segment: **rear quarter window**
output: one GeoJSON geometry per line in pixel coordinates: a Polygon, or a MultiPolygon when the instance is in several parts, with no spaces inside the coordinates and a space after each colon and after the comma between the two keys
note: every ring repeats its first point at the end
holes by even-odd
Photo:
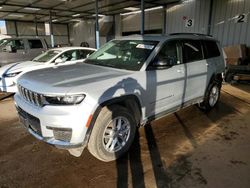
{"type": "Polygon", "coordinates": [[[204,51],[204,55],[206,59],[220,56],[220,52],[217,44],[216,41],[203,41],[204,51]]]}
{"type": "Polygon", "coordinates": [[[30,49],[44,48],[43,47],[42,42],[39,40],[28,40],[29,45],[30,49]]]}

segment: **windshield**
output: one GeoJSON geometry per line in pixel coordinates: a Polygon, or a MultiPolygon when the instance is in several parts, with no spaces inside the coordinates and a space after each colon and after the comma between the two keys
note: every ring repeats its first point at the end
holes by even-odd
{"type": "Polygon", "coordinates": [[[47,62],[49,61],[61,52],[62,51],[56,50],[50,50],[46,52],[41,54],[32,60],[32,61],[39,62],[47,62]]]}
{"type": "Polygon", "coordinates": [[[97,51],[87,58],[88,59],[84,62],[86,63],[116,68],[136,71],[140,70],[140,69],[155,47],[158,43],[157,41],[132,40],[114,40],[107,43],[97,51]]]}

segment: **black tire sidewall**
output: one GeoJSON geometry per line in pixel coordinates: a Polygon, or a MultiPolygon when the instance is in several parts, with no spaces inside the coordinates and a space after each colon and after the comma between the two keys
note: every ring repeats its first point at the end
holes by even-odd
{"type": "Polygon", "coordinates": [[[205,111],[209,111],[210,110],[217,105],[218,101],[219,101],[220,95],[221,84],[218,84],[218,83],[214,81],[210,84],[209,85],[207,91],[205,95],[204,104],[203,102],[204,109],[205,111]],[[215,85],[216,86],[218,90],[218,98],[216,102],[212,107],[209,102],[210,96],[212,89],[215,85]]]}
{"type": "Polygon", "coordinates": [[[102,110],[100,113],[102,113],[100,119],[97,118],[97,120],[93,128],[91,136],[89,141],[92,148],[89,148],[89,151],[96,157],[101,160],[106,162],[115,160],[128,151],[134,139],[136,131],[136,122],[134,118],[130,112],[125,108],[121,106],[115,105],[116,106],[106,107],[106,108],[103,113],[102,110]],[[130,135],[128,140],[124,147],[120,150],[116,152],[109,152],[104,148],[103,141],[103,135],[107,125],[115,118],[120,116],[124,117],[129,121],[130,125],[130,135]],[[92,150],[94,149],[95,151],[92,150]]]}
{"type": "Polygon", "coordinates": [[[234,75],[234,73],[230,72],[228,73],[227,73],[225,77],[225,81],[228,83],[232,83],[234,75]]]}

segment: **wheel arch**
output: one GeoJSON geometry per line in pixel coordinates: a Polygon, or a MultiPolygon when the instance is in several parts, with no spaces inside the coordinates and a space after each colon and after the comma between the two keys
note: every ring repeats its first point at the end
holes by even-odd
{"type": "Polygon", "coordinates": [[[214,81],[219,84],[221,85],[223,80],[222,75],[222,73],[214,73],[211,77],[208,83],[207,88],[209,85],[210,84],[214,81]]]}
{"type": "Polygon", "coordinates": [[[135,118],[137,125],[138,126],[139,126],[141,122],[142,112],[141,107],[141,103],[137,96],[130,94],[132,95],[126,95],[119,97],[114,98],[99,104],[95,111],[93,115],[89,126],[84,140],[83,145],[87,145],[92,131],[97,118],[101,111],[103,107],[113,105],[120,105],[131,110],[134,115],[135,113],[135,118]]]}
{"type": "Polygon", "coordinates": [[[126,95],[114,98],[104,102],[99,105],[101,108],[105,106],[108,106],[116,104],[116,105],[120,105],[128,109],[135,115],[135,119],[138,125],[140,123],[142,114],[141,107],[141,103],[137,96],[132,94],[128,95],[126,95]]]}

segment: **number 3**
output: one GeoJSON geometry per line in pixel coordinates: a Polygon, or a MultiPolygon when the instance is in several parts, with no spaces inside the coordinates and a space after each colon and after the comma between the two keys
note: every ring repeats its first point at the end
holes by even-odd
{"type": "Polygon", "coordinates": [[[187,25],[189,27],[191,27],[193,24],[192,20],[190,19],[189,18],[187,25]]]}

